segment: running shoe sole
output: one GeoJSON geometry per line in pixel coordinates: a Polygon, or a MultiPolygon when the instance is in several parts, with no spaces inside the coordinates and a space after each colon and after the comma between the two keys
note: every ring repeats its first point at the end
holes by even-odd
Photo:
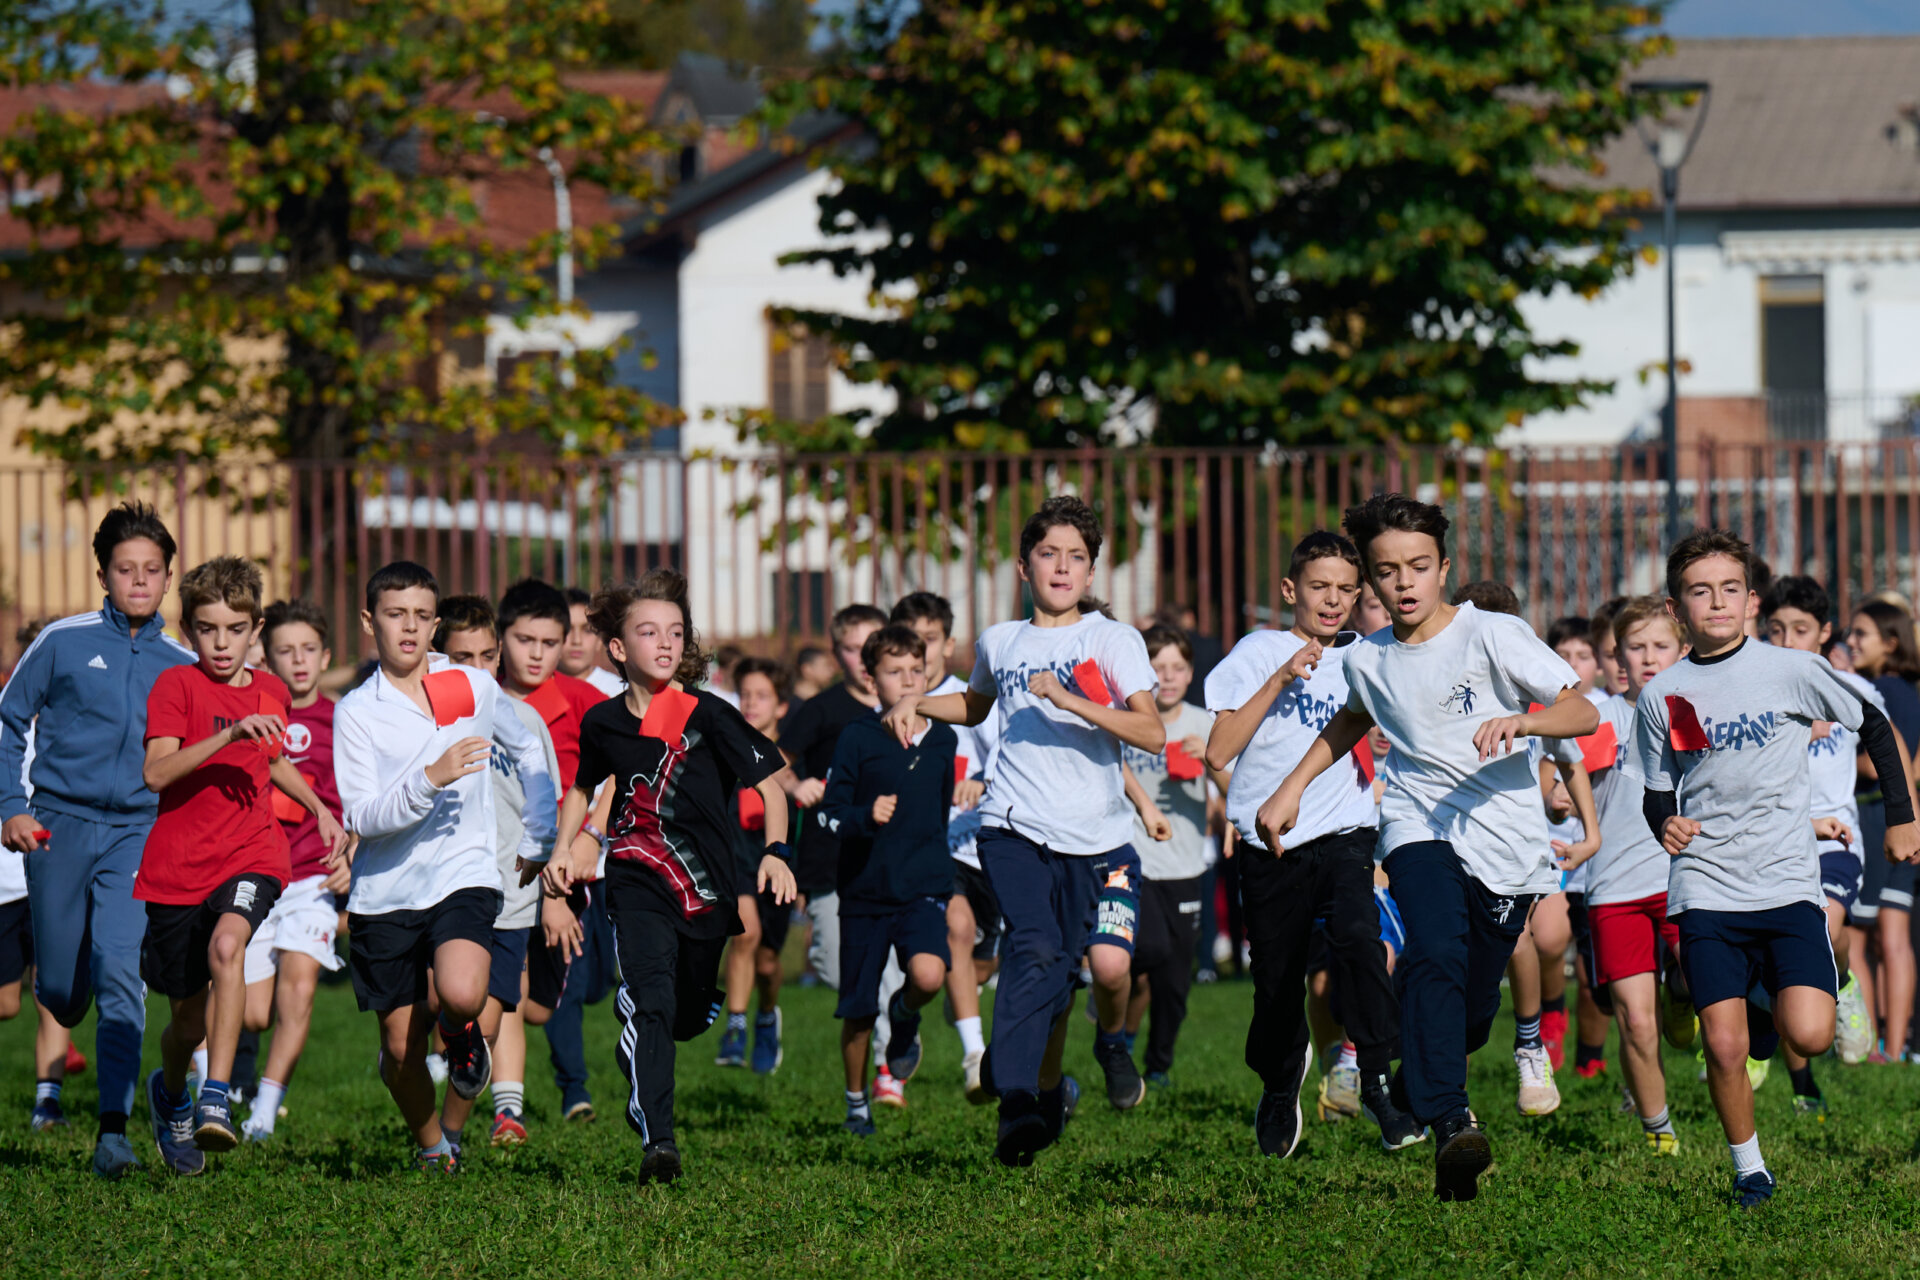
{"type": "Polygon", "coordinates": [[[1436,1152],[1436,1197],[1442,1201],[1455,1202],[1473,1201],[1477,1196],[1477,1179],[1492,1163],[1490,1142],[1484,1133],[1476,1128],[1467,1128],[1457,1133],[1436,1152]]]}
{"type": "Polygon", "coordinates": [[[1037,1153],[1050,1145],[1053,1135],[1045,1118],[1036,1112],[1022,1116],[1008,1124],[996,1141],[995,1154],[1000,1163],[1008,1167],[1021,1168],[1031,1166],[1037,1153]]]}

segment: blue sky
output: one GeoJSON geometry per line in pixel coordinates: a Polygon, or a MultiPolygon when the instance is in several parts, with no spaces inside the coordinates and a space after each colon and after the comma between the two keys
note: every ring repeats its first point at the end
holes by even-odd
{"type": "Polygon", "coordinates": [[[1849,35],[1920,33],[1920,4],[1913,0],[1679,0],[1668,12],[1667,30],[1681,37],[1849,35]]]}

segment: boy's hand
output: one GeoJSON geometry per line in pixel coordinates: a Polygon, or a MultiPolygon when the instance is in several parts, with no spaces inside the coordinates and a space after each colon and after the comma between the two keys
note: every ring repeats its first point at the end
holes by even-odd
{"type": "Polygon", "coordinates": [[[1171,839],[1172,829],[1170,821],[1164,813],[1156,806],[1150,804],[1141,814],[1141,820],[1150,837],[1157,842],[1165,842],[1171,839]]]}
{"type": "Polygon", "coordinates": [[[882,722],[885,729],[903,747],[911,748],[918,706],[922,695],[906,695],[884,713],[882,722]]]}
{"type": "Polygon", "coordinates": [[[541,917],[543,933],[547,947],[564,947],[575,959],[583,954],[583,928],[564,897],[543,898],[541,917]]]}
{"type": "Polygon", "coordinates": [[[227,728],[229,742],[269,740],[285,733],[285,722],[278,716],[255,713],[247,716],[227,728]]]}
{"type": "Polygon", "coordinates": [[[1260,807],[1256,815],[1256,829],[1269,849],[1277,856],[1284,852],[1281,838],[1297,823],[1300,799],[1284,783],[1260,807]]]}
{"type": "Polygon", "coordinates": [[[882,826],[888,823],[896,811],[898,802],[898,797],[894,795],[884,795],[876,798],[872,808],[872,815],[874,823],[882,826]]]}
{"type": "Polygon", "coordinates": [[[543,893],[550,898],[563,898],[570,893],[573,881],[572,868],[567,858],[563,857],[551,858],[539,872],[543,883],[543,893]]]}
{"type": "Polygon", "coordinates": [[[1678,816],[1668,817],[1664,823],[1660,843],[1670,856],[1677,856],[1683,853],[1702,828],[1698,821],[1678,816]]]}
{"type": "Polygon", "coordinates": [[[1309,640],[1301,649],[1297,651],[1279,671],[1276,676],[1283,684],[1298,680],[1303,681],[1308,680],[1323,657],[1323,647],[1318,640],[1309,640]]]}
{"type": "Polygon", "coordinates": [[[39,821],[30,814],[21,814],[7,820],[0,828],[0,844],[15,852],[26,853],[37,851],[45,840],[46,834],[39,821]]]}
{"type": "Polygon", "coordinates": [[[771,889],[776,904],[790,904],[796,899],[796,882],[791,868],[777,855],[769,853],[761,861],[756,879],[756,888],[763,892],[771,889]]]}
{"type": "Polygon", "coordinates": [[[1064,699],[1072,695],[1051,670],[1042,670],[1031,673],[1028,682],[1028,689],[1031,694],[1064,709],[1064,699]]]}
{"type": "Polygon", "coordinates": [[[493,746],[489,739],[471,735],[452,744],[440,758],[426,768],[426,777],[438,789],[444,789],[460,779],[478,772],[488,767],[493,746]]]}
{"type": "Polygon", "coordinates": [[[516,857],[515,868],[518,878],[517,882],[520,887],[524,887],[543,875],[547,863],[530,861],[524,857],[516,857]]]}
{"type": "Polygon", "coordinates": [[[1816,838],[1823,840],[1836,840],[1850,847],[1853,837],[1852,832],[1841,819],[1834,817],[1814,819],[1812,824],[1816,838]]]}
{"type": "Polygon", "coordinates": [[[825,795],[826,783],[820,779],[809,778],[798,783],[789,794],[798,807],[815,807],[825,795]]]}
{"type": "Polygon", "coordinates": [[[1188,735],[1179,742],[1183,751],[1194,760],[1204,762],[1206,745],[1205,740],[1198,735],[1188,735]]]}
{"type": "Polygon", "coordinates": [[[1905,823],[1888,827],[1885,842],[1886,855],[1891,862],[1911,862],[1920,856],[1920,823],[1905,823]]]}
{"type": "Polygon", "coordinates": [[[1480,761],[1484,762],[1498,755],[1510,754],[1517,740],[1532,735],[1527,716],[1521,715],[1494,717],[1485,722],[1476,730],[1473,740],[1478,751],[1480,761]]]}
{"type": "Polygon", "coordinates": [[[964,812],[975,808],[983,797],[986,789],[984,782],[978,779],[966,779],[956,783],[953,795],[953,805],[964,812]]]}
{"type": "Polygon", "coordinates": [[[589,836],[576,836],[571,852],[571,881],[576,884],[590,882],[596,879],[599,863],[600,843],[589,836]]]}
{"type": "Polygon", "coordinates": [[[1555,866],[1562,871],[1571,871],[1590,859],[1600,849],[1600,840],[1596,837],[1587,837],[1572,843],[1556,840],[1551,842],[1555,857],[1555,866]]]}
{"type": "Polygon", "coordinates": [[[349,843],[349,837],[338,821],[323,807],[321,812],[316,815],[318,834],[329,851],[329,860],[343,854],[349,843]]]}

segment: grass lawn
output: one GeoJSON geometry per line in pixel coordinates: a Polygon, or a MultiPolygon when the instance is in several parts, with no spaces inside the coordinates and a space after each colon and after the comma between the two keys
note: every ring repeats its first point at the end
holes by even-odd
{"type": "MultiPolygon", "coordinates": [[[[426,1180],[407,1169],[408,1141],[374,1071],[374,1028],[345,987],[322,989],[311,1044],[273,1142],[212,1159],[205,1177],[178,1181],[159,1172],[142,1105],[131,1128],[145,1167],[113,1186],[89,1174],[93,1073],[68,1086],[67,1109],[83,1121],[51,1138],[29,1132],[31,1018],[0,1028],[0,1277],[231,1276],[1008,1276],[1880,1276],[1920,1273],[1920,1166],[1915,1160],[1914,1069],[1818,1065],[1834,1114],[1827,1124],[1796,1127],[1781,1067],[1759,1094],[1761,1142],[1783,1190],[1763,1211],[1743,1216],[1730,1209],[1728,1156],[1691,1059],[1670,1058],[1682,1157],[1650,1160],[1613,1080],[1562,1075],[1565,1105],[1545,1120],[1516,1116],[1511,1058],[1492,1047],[1474,1061],[1473,1098],[1492,1135],[1497,1163],[1475,1204],[1441,1206],[1431,1198],[1431,1147],[1384,1156],[1365,1122],[1310,1127],[1299,1154],[1285,1163],[1260,1160],[1249,1127],[1258,1085],[1240,1060],[1251,988],[1226,982],[1196,989],[1173,1088],[1124,1116],[1106,1108],[1085,1024],[1076,1022],[1069,1062],[1088,1094],[1065,1138],[1029,1171],[1004,1171],[991,1160],[992,1109],[966,1107],[958,1083],[958,1037],[930,1017],[926,1066],[909,1088],[910,1110],[878,1114],[879,1137],[863,1142],[843,1134],[836,1030],[828,991],[788,990],[786,1063],[772,1078],[712,1065],[717,1031],[681,1049],[678,1129],[689,1176],[671,1188],[633,1186],[641,1148],[620,1117],[625,1094],[614,1075],[611,1002],[589,1012],[597,1125],[563,1125],[539,1032],[531,1033],[529,1144],[508,1154],[478,1146],[461,1176],[426,1180]]],[[[148,1065],[166,1005],[149,1007],[148,1065]]]]}

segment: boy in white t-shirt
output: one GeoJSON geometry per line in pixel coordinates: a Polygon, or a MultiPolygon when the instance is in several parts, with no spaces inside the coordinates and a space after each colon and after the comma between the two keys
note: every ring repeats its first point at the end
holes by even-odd
{"type": "Polygon", "coordinates": [[[1361,554],[1347,538],[1325,531],[1310,534],[1295,547],[1282,594],[1295,611],[1292,630],[1250,632],[1205,681],[1208,708],[1218,716],[1206,748],[1209,765],[1233,768],[1226,815],[1244,841],[1238,854],[1256,995],[1245,1058],[1264,1084],[1254,1126],[1263,1153],[1284,1158],[1299,1141],[1301,1122],[1298,1094],[1310,1057],[1310,1036],[1300,994],[1308,971],[1314,920],[1324,919],[1333,984],[1341,1002],[1347,1037],[1355,1045],[1361,1105],[1381,1127],[1384,1148],[1395,1151],[1423,1140],[1422,1128],[1388,1097],[1388,1077],[1399,1039],[1399,1011],[1381,940],[1373,877],[1377,835],[1371,768],[1350,750],[1305,789],[1290,845],[1280,856],[1263,843],[1257,822],[1259,811],[1349,700],[1344,666],[1362,638],[1342,628],[1361,592],[1361,554]]]}
{"type": "Polygon", "coordinates": [[[1434,1131],[1437,1197],[1470,1201],[1491,1158],[1491,1144],[1467,1105],[1467,1058],[1485,1042],[1500,1004],[1500,980],[1533,903],[1559,886],[1528,737],[1574,738],[1594,731],[1599,719],[1572,670],[1520,619],[1445,603],[1447,517],[1438,507],[1386,493],[1348,510],[1344,522],[1394,623],[1353,646],[1345,664],[1350,697],[1255,818],[1264,846],[1284,853],[1282,837],[1299,822],[1306,787],[1349,753],[1375,723],[1391,742],[1391,777],[1382,806],[1384,863],[1408,938],[1395,973],[1400,990],[1403,1066],[1393,1083],[1396,1101],[1434,1131]]]}
{"type": "MultiPolygon", "coordinates": [[[[1033,595],[1033,618],[990,626],[977,641],[977,659],[967,691],[935,697],[907,697],[885,714],[889,729],[902,744],[910,743],[916,716],[976,727],[999,707],[1002,745],[981,809],[979,859],[1008,920],[1008,941],[997,993],[993,1034],[983,1068],[983,1086],[1001,1098],[996,1157],[1009,1166],[1024,1166],[1060,1136],[1078,1090],[1060,1069],[1079,956],[1092,942],[1130,953],[1135,920],[1120,905],[1102,898],[1137,890],[1138,858],[1131,848],[1132,812],[1123,790],[1121,743],[1154,753],[1164,748],[1166,735],[1152,696],[1156,681],[1139,633],[1092,610],[1082,612],[1102,538],[1099,516],[1080,498],[1058,495],[1045,502],[1023,527],[1017,571],[1033,595]]],[[[1102,1062],[1112,1100],[1133,1065],[1123,1043],[1124,1001],[1116,1011],[1102,1007],[1102,1062]],[[1119,1039],[1119,1054],[1107,1049],[1107,1037],[1119,1039]]],[[[1135,1070],[1131,1092],[1136,1097],[1146,1089],[1135,1070]]]]}

